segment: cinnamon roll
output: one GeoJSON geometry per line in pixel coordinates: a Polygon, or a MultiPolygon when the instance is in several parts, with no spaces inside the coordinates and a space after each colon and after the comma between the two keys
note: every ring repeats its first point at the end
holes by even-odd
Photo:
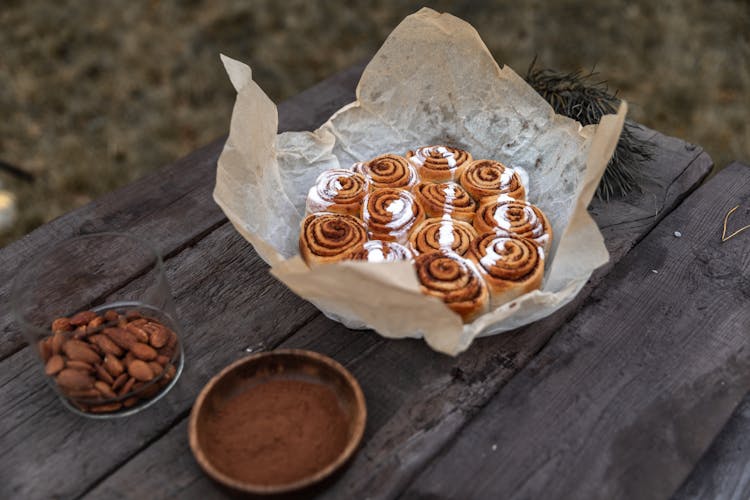
{"type": "Polygon", "coordinates": [[[460,182],[466,191],[477,201],[490,196],[506,195],[517,200],[525,200],[526,192],[520,177],[514,170],[497,161],[491,160],[475,160],[468,164],[461,174],[460,182]]]}
{"type": "Polygon", "coordinates": [[[365,176],[368,180],[371,190],[382,188],[397,188],[408,189],[418,182],[418,178],[415,168],[402,156],[391,154],[386,154],[377,157],[367,162],[354,163],[352,170],[365,176]]]}
{"type": "Polygon", "coordinates": [[[431,218],[424,221],[417,226],[411,234],[409,241],[411,249],[417,254],[426,253],[437,250],[449,250],[461,256],[465,255],[469,248],[472,240],[477,237],[477,233],[473,226],[466,222],[453,220],[447,218],[431,218]]]}
{"type": "Polygon", "coordinates": [[[543,212],[537,207],[527,202],[516,200],[503,195],[496,198],[485,198],[477,210],[473,224],[478,233],[495,232],[501,231],[516,236],[533,240],[539,244],[545,253],[549,251],[553,235],[549,221],[543,212]]]}
{"type": "Polygon", "coordinates": [[[416,167],[418,175],[422,181],[438,182],[445,182],[459,179],[461,173],[467,164],[472,161],[472,157],[470,153],[461,149],[445,146],[436,145],[422,147],[407,153],[407,157],[412,164],[416,167]]]}
{"type": "Polygon", "coordinates": [[[368,190],[367,181],[363,175],[344,169],[331,169],[321,173],[313,187],[309,190],[306,203],[306,213],[327,212],[340,213],[358,216],[361,211],[362,202],[368,190]]]}
{"type": "Polygon", "coordinates": [[[427,217],[440,217],[447,215],[454,219],[468,222],[472,222],[476,207],[476,203],[460,185],[452,182],[438,184],[427,182],[420,182],[411,189],[417,200],[424,209],[427,217]]]}
{"type": "Polygon", "coordinates": [[[444,301],[449,308],[461,316],[465,323],[470,322],[477,317],[487,311],[489,303],[487,286],[478,271],[474,263],[450,251],[434,251],[420,255],[415,258],[416,271],[423,293],[439,298],[444,301]]]}
{"type": "Polygon", "coordinates": [[[383,188],[371,192],[366,196],[363,204],[362,217],[370,239],[378,239],[386,241],[395,241],[402,244],[406,243],[413,228],[425,218],[424,211],[411,193],[403,189],[383,188]]]}
{"type": "Polygon", "coordinates": [[[481,235],[472,242],[468,258],[477,264],[478,269],[488,285],[492,307],[496,307],[517,297],[540,287],[542,282],[544,270],[544,257],[540,245],[533,240],[501,233],[489,232],[481,235]]]}
{"type": "Polygon", "coordinates": [[[356,217],[344,214],[338,214],[321,212],[309,215],[302,220],[299,244],[301,256],[308,265],[312,265],[332,262],[344,259],[354,247],[367,241],[367,234],[363,223],[356,217]]]}
{"type": "Polygon", "coordinates": [[[378,240],[371,240],[356,246],[349,254],[347,258],[351,260],[359,260],[371,262],[382,262],[409,261],[413,259],[414,255],[407,247],[398,243],[378,240]]]}

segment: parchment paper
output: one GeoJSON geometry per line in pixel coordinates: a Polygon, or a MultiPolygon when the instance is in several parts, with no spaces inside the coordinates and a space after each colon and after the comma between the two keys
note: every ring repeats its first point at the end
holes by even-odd
{"type": "Polygon", "coordinates": [[[357,89],[357,100],[339,110],[315,132],[288,132],[277,135],[277,108],[252,79],[250,67],[222,55],[224,65],[238,94],[231,121],[229,137],[219,160],[214,198],[236,228],[271,267],[272,274],[327,315],[351,328],[370,328],[389,338],[423,337],[432,348],[453,355],[467,349],[475,337],[507,331],[548,316],[574,298],[595,269],[609,260],[600,231],[586,209],[617,143],[627,110],[624,102],[616,115],[605,116],[599,125],[582,127],[578,122],[554,113],[549,104],[509,67],[499,68],[477,33],[469,24],[455,17],[425,8],[408,17],[393,31],[363,73],[357,89]],[[299,225],[304,215],[306,193],[322,170],[343,167],[389,152],[401,154],[418,146],[445,143],[469,150],[475,158],[489,158],[526,171],[529,177],[528,198],[548,215],[555,234],[551,251],[547,256],[544,286],[465,324],[438,299],[421,294],[416,276],[409,263],[345,262],[309,268],[298,255],[299,225]]]}

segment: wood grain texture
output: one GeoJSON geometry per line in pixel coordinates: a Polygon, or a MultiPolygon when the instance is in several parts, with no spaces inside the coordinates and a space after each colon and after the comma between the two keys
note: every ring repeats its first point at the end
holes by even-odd
{"type": "MultiPolygon", "coordinates": [[[[69,414],[46,386],[31,350],[23,344],[4,307],[2,313],[4,358],[0,364],[0,432],[4,450],[0,463],[4,481],[0,481],[0,498],[42,498],[54,495],[66,497],[80,495],[105,474],[186,416],[197,391],[215,371],[249,350],[269,349],[319,313],[272,278],[251,247],[232,228],[211,200],[217,156],[224,141],[218,141],[199,154],[188,157],[154,175],[107,197],[115,200],[133,194],[111,214],[99,200],[38,230],[27,238],[0,251],[3,262],[13,267],[47,239],[62,239],[81,231],[81,227],[112,229],[112,219],[122,220],[117,229],[138,233],[172,224],[174,238],[162,243],[162,251],[168,254],[165,266],[186,335],[186,368],[181,380],[162,403],[129,420],[128,433],[117,433],[123,422],[96,423],[69,414]],[[166,213],[152,203],[149,185],[162,186],[166,197],[176,200],[166,213]],[[194,237],[194,228],[202,223],[197,219],[210,217],[201,211],[213,211],[218,222],[194,237]],[[117,441],[102,457],[101,442],[117,441]],[[139,218],[128,215],[131,210],[144,212],[139,218]],[[29,437],[34,435],[34,446],[27,446],[29,437]],[[190,179],[184,184],[172,179],[190,179]],[[151,212],[140,206],[151,206],[151,212]]],[[[363,68],[359,65],[337,75],[280,106],[280,129],[315,128],[339,107],[353,99],[353,89],[363,68]]],[[[144,279],[135,279],[114,295],[127,295],[127,290],[139,288],[144,279]]]]}
{"type": "MultiPolygon", "coordinates": [[[[149,239],[167,259],[197,241],[226,222],[226,218],[212,198],[216,173],[216,162],[225,142],[224,136],[172,164],[131,184],[104,196],[37,229],[23,238],[0,250],[0,317],[0,360],[17,351],[25,345],[25,341],[13,321],[8,303],[10,284],[18,269],[44,249],[75,235],[104,231],[121,231],[149,239]]],[[[364,67],[362,62],[279,104],[279,131],[313,129],[320,125],[336,110],[354,99],[354,88],[364,67]]],[[[86,305],[76,303],[72,296],[70,309],[76,310],[86,305]]]]}
{"type": "MultiPolygon", "coordinates": [[[[140,450],[186,416],[198,391],[218,370],[252,350],[271,349],[318,313],[313,307],[295,296],[269,274],[265,265],[246,242],[228,224],[166,262],[167,276],[173,286],[173,293],[182,325],[186,362],[181,379],[163,401],[135,416],[119,421],[96,422],[72,414],[61,405],[51,389],[46,387],[40,365],[28,347],[3,361],[0,373],[0,435],[2,439],[0,498],[45,498],[56,495],[67,498],[82,494],[96,481],[140,450]]],[[[128,284],[128,290],[143,286],[143,278],[128,284]]],[[[127,288],[117,293],[127,295],[127,288]]]]}
{"type": "Polygon", "coordinates": [[[528,366],[514,377],[451,442],[403,494],[403,498],[438,497],[485,498],[667,498],[679,486],[750,388],[750,257],[745,240],[720,243],[721,222],[728,209],[738,204],[750,208],[750,169],[735,164],[721,172],[670,214],[604,279],[575,318],[564,327],[528,366]]]}
{"type": "MultiPolygon", "coordinates": [[[[328,498],[390,497],[407,487],[411,479],[491,397],[521,367],[546,343],[550,336],[580,305],[590,287],[574,303],[558,314],[515,332],[480,340],[466,353],[455,359],[435,353],[418,340],[390,341],[369,332],[354,332],[321,316],[303,326],[281,345],[310,349],[327,354],[346,365],[361,382],[368,404],[368,424],[362,448],[347,471],[318,494],[328,498]]],[[[598,222],[612,225],[607,234],[607,244],[612,254],[612,263],[598,273],[598,280],[689,191],[706,176],[711,167],[710,158],[698,148],[686,147],[684,142],[645,130],[665,152],[656,156],[653,163],[644,165],[645,172],[653,178],[643,193],[634,194],[610,211],[597,201],[592,207],[598,222]],[[653,210],[655,215],[645,218],[642,214],[653,210]],[[629,218],[639,218],[639,223],[629,223],[629,218]]],[[[134,497],[154,491],[165,497],[200,498],[213,488],[211,481],[202,474],[195,464],[188,466],[182,455],[189,451],[182,431],[170,431],[91,490],[91,498],[113,496],[132,481],[138,470],[154,470],[152,474],[132,486],[134,497]],[[163,475],[153,464],[170,457],[180,461],[180,471],[171,466],[163,475]]]]}
{"type": "MultiPolygon", "coordinates": [[[[742,500],[750,498],[750,394],[748,394],[737,408],[728,422],[686,480],[672,498],[675,500],[719,498],[730,500],[742,500]]],[[[738,228],[750,223],[750,204],[745,204],[730,218],[730,228],[738,228]]],[[[750,234],[746,234],[737,244],[750,248],[750,234]]],[[[745,172],[750,172],[750,165],[744,165],[745,172]]],[[[736,163],[730,168],[739,168],[742,164],[736,163]]],[[[750,298],[745,307],[750,308],[750,298]]]]}

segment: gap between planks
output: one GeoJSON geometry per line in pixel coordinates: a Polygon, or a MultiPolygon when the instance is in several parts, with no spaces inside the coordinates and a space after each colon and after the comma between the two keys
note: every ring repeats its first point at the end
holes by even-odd
{"type": "MultiPolygon", "coordinates": [[[[378,389],[374,381],[370,379],[368,366],[378,362],[370,358],[378,358],[381,362],[388,359],[388,352],[392,351],[397,356],[396,360],[403,358],[415,360],[418,365],[421,358],[428,366],[421,367],[428,372],[435,371],[440,372],[444,367],[454,363],[440,358],[436,369],[427,369],[431,360],[436,358],[424,352],[425,347],[418,342],[405,341],[395,342],[385,342],[372,334],[356,335],[356,332],[350,332],[339,325],[334,324],[322,317],[320,317],[307,325],[316,327],[311,329],[306,327],[299,329],[297,334],[290,338],[295,347],[312,348],[317,350],[328,351],[333,347],[335,351],[326,353],[334,356],[361,377],[364,390],[371,392],[368,396],[368,402],[373,390],[378,389]],[[328,342],[329,338],[331,343],[337,342],[354,343],[359,339],[369,345],[363,348],[372,354],[364,358],[352,349],[357,350],[350,346],[349,352],[341,353],[339,348],[335,346],[326,346],[320,342],[328,342]],[[309,340],[303,340],[304,336],[308,336],[309,340]]],[[[460,393],[466,391],[473,392],[482,391],[482,387],[488,380],[483,381],[477,370],[482,370],[481,366],[489,367],[498,364],[501,368],[495,370],[487,376],[491,379],[499,378],[493,391],[472,396],[469,401],[464,402],[469,406],[461,407],[460,402],[453,412],[441,417],[453,420],[461,427],[466,424],[460,420],[470,418],[484,407],[491,400],[490,396],[495,393],[514,371],[520,368],[533,356],[533,352],[527,352],[526,358],[520,357],[512,359],[496,359],[491,356],[477,366],[466,365],[460,358],[455,361],[455,367],[450,378],[455,379],[456,383],[454,388],[449,390],[460,393]],[[472,380],[478,376],[478,380],[472,380]]],[[[687,191],[691,191],[709,171],[711,163],[705,154],[698,151],[693,155],[689,155],[689,163],[694,164],[698,157],[703,159],[694,176],[684,181],[682,188],[687,191]]],[[[383,438],[382,433],[367,436],[365,445],[352,465],[347,471],[351,473],[355,469],[367,466],[368,444],[372,444],[374,439],[376,447],[374,453],[379,451],[377,442],[387,446],[388,440],[387,436],[383,438]],[[358,460],[365,462],[358,464],[358,460]]],[[[416,462],[413,469],[408,474],[404,475],[402,470],[398,470],[400,477],[391,477],[390,481],[396,481],[402,486],[407,483],[412,475],[419,473],[423,466],[416,462]]],[[[507,343],[513,346],[513,338],[509,336],[504,338],[484,339],[483,343],[489,348],[491,344],[495,346],[507,343]]],[[[618,251],[621,254],[627,252],[633,241],[621,236],[616,238],[618,251]]],[[[381,427],[376,428],[375,433],[379,432],[392,421],[390,416],[378,416],[374,413],[372,421],[380,419],[381,427]]],[[[395,488],[385,491],[380,490],[374,495],[379,496],[389,496],[398,492],[402,488],[395,484],[395,488]]],[[[169,443],[154,443],[154,448],[149,450],[146,455],[150,456],[158,449],[164,451],[164,444],[169,452],[169,443]]],[[[368,484],[367,475],[355,481],[360,488],[359,493],[363,492],[368,484]]],[[[660,215],[664,216],[674,205],[674,199],[670,199],[668,204],[663,207],[660,215]]],[[[331,490],[322,494],[333,496],[344,493],[334,485],[331,490]]],[[[142,463],[137,459],[132,459],[130,467],[125,467],[125,469],[139,468],[142,463]]],[[[205,483],[194,478],[191,484],[198,488],[205,483]]],[[[164,439],[168,440],[179,438],[170,434],[164,439]]],[[[630,234],[640,234],[638,229],[630,230],[630,234]]],[[[543,328],[544,321],[537,323],[538,328],[543,328]]],[[[428,387],[422,387],[421,391],[423,396],[428,387]]],[[[430,452],[433,457],[437,449],[433,448],[430,452]]],[[[111,484],[107,483],[108,487],[116,486],[117,481],[111,484]]],[[[451,427],[448,431],[452,434],[456,427],[451,427]]],[[[418,374],[406,374],[407,378],[413,376],[418,374]]],[[[464,357],[463,361],[469,362],[469,358],[464,357]]],[[[617,260],[617,253],[613,255],[613,259],[617,260]]],[[[118,480],[122,479],[122,474],[118,474],[118,480]]],[[[521,339],[520,343],[525,345],[525,341],[521,339]]],[[[681,168],[680,175],[686,170],[681,168]]],[[[656,223],[658,217],[651,222],[656,223]]],[[[437,395],[443,394],[443,389],[437,395]]],[[[648,232],[652,227],[648,225],[648,232]]],[[[527,336],[526,341],[532,338],[527,336]]],[[[673,182],[666,183],[671,186],[673,182]]],[[[559,317],[554,322],[559,322],[559,317]]],[[[518,349],[517,346],[510,349],[518,349]]],[[[106,487],[101,489],[107,491],[106,487]]],[[[381,477],[381,482],[385,478],[381,477]]],[[[377,406],[377,397],[375,402],[377,406]]]]}

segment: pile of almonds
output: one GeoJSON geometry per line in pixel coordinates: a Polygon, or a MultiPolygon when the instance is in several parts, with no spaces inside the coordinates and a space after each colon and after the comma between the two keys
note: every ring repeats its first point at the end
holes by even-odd
{"type": "Polygon", "coordinates": [[[51,328],[53,334],[39,341],[39,350],[45,365],[46,374],[54,378],[57,384],[70,401],[82,410],[94,413],[108,413],[131,407],[143,400],[151,399],[174,378],[176,371],[173,361],[177,348],[177,334],[156,319],[144,317],[136,311],[120,314],[114,310],[108,310],[102,316],[92,311],[82,311],[70,317],[63,317],[53,320],[51,328]]]}

